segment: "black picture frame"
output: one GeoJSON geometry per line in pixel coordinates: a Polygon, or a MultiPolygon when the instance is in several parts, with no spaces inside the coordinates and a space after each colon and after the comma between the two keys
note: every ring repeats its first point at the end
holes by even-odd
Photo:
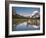
{"type": "Polygon", "coordinates": [[[30,36],[36,36],[45,35],[45,3],[39,2],[30,2],[18,1],[5,1],[5,37],[19,37],[30,36]],[[9,25],[8,27],[9,23],[8,25],[9,19],[9,15],[8,10],[9,12],[8,8],[9,10],[9,4],[12,3],[17,3],[15,2],[19,3],[23,3],[24,5],[24,3],[29,4],[34,4],[39,5],[43,5],[43,33],[33,34],[28,34],[16,35],[8,35],[9,33],[9,27],[8,29],[9,25]]]}

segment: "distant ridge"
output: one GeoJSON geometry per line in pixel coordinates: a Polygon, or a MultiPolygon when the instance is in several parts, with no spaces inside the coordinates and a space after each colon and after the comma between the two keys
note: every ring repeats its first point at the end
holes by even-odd
{"type": "Polygon", "coordinates": [[[18,14],[14,14],[16,13],[12,14],[13,19],[14,18],[23,18],[21,19],[28,18],[40,18],[40,13],[38,11],[34,11],[31,15],[32,16],[27,16],[29,15],[25,16],[21,14],[22,15],[18,14]]]}

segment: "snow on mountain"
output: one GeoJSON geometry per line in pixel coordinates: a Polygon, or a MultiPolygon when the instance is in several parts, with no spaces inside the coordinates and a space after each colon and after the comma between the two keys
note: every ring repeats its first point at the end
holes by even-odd
{"type": "Polygon", "coordinates": [[[31,16],[31,14],[18,14],[25,17],[31,16]]]}
{"type": "Polygon", "coordinates": [[[39,12],[37,11],[33,11],[32,14],[24,14],[26,13],[22,14],[18,14],[25,17],[29,17],[30,15],[30,18],[35,15],[38,17],[39,15],[39,12]],[[35,14],[37,14],[38,12],[38,15],[35,14]]]}
{"type": "Polygon", "coordinates": [[[33,18],[37,18],[40,17],[40,13],[38,11],[34,11],[32,15],[33,18]]]}
{"type": "Polygon", "coordinates": [[[32,14],[32,16],[36,14],[36,13],[40,13],[38,11],[34,11],[32,14]]]}
{"type": "MultiPolygon", "coordinates": [[[[29,14],[23,13],[17,14],[17,15],[29,18],[33,18],[40,17],[40,13],[37,11],[33,11],[33,12],[29,14]]],[[[16,15],[14,12],[13,15],[16,15]]]]}

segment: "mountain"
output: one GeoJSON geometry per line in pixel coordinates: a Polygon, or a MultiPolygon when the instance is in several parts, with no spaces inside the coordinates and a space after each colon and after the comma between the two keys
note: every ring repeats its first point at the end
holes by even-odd
{"type": "Polygon", "coordinates": [[[40,18],[40,13],[37,11],[35,11],[31,14],[26,15],[20,14],[12,14],[12,17],[15,18],[40,18]]]}
{"type": "Polygon", "coordinates": [[[33,14],[32,18],[40,18],[40,13],[39,12],[35,12],[37,13],[33,14]]]}
{"type": "Polygon", "coordinates": [[[18,14],[12,15],[13,18],[23,18],[21,19],[28,18],[23,16],[22,16],[18,14]]]}

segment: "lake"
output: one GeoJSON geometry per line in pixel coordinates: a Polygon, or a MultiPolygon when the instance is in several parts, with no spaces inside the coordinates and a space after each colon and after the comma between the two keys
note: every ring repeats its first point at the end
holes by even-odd
{"type": "Polygon", "coordinates": [[[36,26],[36,25],[27,24],[27,22],[22,22],[24,23],[20,23],[16,25],[17,24],[13,24],[12,29],[12,31],[23,31],[34,30],[40,30],[40,25],[36,26]]]}

